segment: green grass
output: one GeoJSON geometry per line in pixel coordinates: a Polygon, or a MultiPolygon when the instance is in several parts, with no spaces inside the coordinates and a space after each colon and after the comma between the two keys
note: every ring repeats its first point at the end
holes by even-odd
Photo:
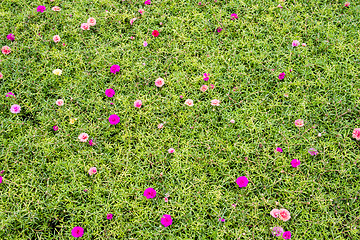
{"type": "Polygon", "coordinates": [[[1,79],[0,116],[1,171],[4,179],[0,187],[0,239],[71,239],[71,230],[75,225],[85,228],[83,239],[272,239],[270,228],[280,226],[292,233],[292,239],[359,239],[359,152],[359,143],[351,137],[353,129],[360,126],[359,40],[360,6],[354,0],[347,9],[342,1],[286,1],[279,10],[277,1],[208,1],[199,6],[197,1],[165,1],[153,0],[151,6],[144,6],[143,1],[81,0],[60,0],[40,2],[26,0],[2,0],[0,4],[0,44],[11,46],[11,55],[0,55],[0,71],[5,77],[1,79]],[[272,208],[287,208],[293,217],[287,222],[280,222],[269,215],[272,208]],[[77,136],[84,131],[97,143],[93,147],[78,141],[77,136]],[[82,31],[79,26],[92,16],[98,23],[89,31],[82,31]],[[147,200],[142,193],[148,186],[157,189],[157,198],[147,200]],[[171,214],[174,223],[165,229],[160,223],[162,214],[171,214]],[[234,181],[240,176],[247,176],[250,181],[246,188],[239,188],[234,181]],[[120,115],[121,122],[112,127],[107,120],[111,114],[120,115]],[[14,103],[22,106],[21,114],[12,114],[9,110],[14,103]],[[108,99],[103,92],[108,88],[116,89],[115,97],[108,99]],[[155,88],[154,81],[159,77],[166,79],[163,88],[155,88]],[[215,88],[202,93],[199,89],[202,84],[215,84],[215,88]],[[113,64],[121,65],[121,71],[115,75],[108,71],[113,64]],[[304,118],[305,126],[299,129],[294,126],[294,120],[304,118]],[[304,41],[308,46],[291,47],[292,40],[304,41]],[[302,162],[296,170],[289,164],[294,157],[302,162]],[[193,98],[195,106],[189,108],[183,104],[186,98],[193,98]],[[320,152],[315,158],[307,152],[312,146],[320,152]],[[40,3],[48,8],[43,14],[35,11],[40,3]],[[137,99],[144,101],[141,109],[134,108],[133,103],[137,99]],[[220,107],[210,106],[211,99],[221,99],[220,107]],[[94,165],[99,172],[91,177],[87,172],[94,165]],[[54,102],[61,97],[66,104],[59,108],[54,102]],[[8,33],[15,34],[15,43],[5,39],[8,33]],[[51,72],[58,67],[64,71],[60,77],[51,72]],[[61,42],[56,44],[51,40],[54,35],[61,36],[61,42]],[[202,73],[210,73],[210,81],[204,83],[202,73]],[[161,33],[156,39],[150,35],[154,28],[161,33]],[[5,93],[12,91],[17,98],[6,98],[5,93]],[[236,21],[229,20],[232,13],[240,15],[236,21]],[[285,80],[277,79],[280,72],[286,72],[285,80]],[[273,153],[277,146],[283,148],[284,153],[273,153]],[[115,214],[112,220],[106,220],[106,213],[115,214]],[[50,11],[56,5],[63,9],[59,12],[50,11]],[[166,121],[164,129],[158,130],[157,125],[166,121]],[[177,151],[173,154],[166,153],[171,146],[177,151]],[[168,204],[163,199],[168,192],[170,196],[168,204]],[[146,11],[143,16],[137,12],[141,7],[146,11]],[[60,126],[58,132],[51,130],[54,125],[60,126]],[[69,124],[70,118],[77,118],[75,124],[69,124]],[[131,27],[129,20],[138,17],[131,27]],[[225,223],[218,222],[219,217],[225,218],[225,223]],[[146,47],[141,46],[145,40],[150,44],[146,47]],[[215,30],[220,27],[224,30],[220,34],[215,30]]]}

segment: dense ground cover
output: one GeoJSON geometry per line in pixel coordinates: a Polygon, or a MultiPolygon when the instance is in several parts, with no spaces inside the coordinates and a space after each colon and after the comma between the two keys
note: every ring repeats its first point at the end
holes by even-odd
{"type": "Polygon", "coordinates": [[[211,1],[205,2],[185,1],[153,1],[147,6],[143,1],[79,0],[74,1],[60,0],[40,2],[20,0],[2,0],[0,4],[0,45],[11,47],[11,54],[0,56],[1,85],[0,110],[1,175],[3,179],[0,185],[0,239],[70,239],[73,227],[82,226],[85,239],[272,239],[271,228],[279,226],[292,233],[292,239],[359,239],[359,143],[352,137],[353,129],[360,127],[359,111],[359,5],[355,2],[346,8],[343,1],[289,1],[283,2],[269,1],[211,1]],[[289,221],[283,222],[269,215],[273,208],[286,208],[292,214],[289,221]],[[159,222],[164,214],[172,215],[173,224],[166,228],[159,222]],[[92,16],[98,22],[87,31],[79,27],[92,16]],[[250,179],[247,187],[239,188],[235,181],[241,175],[250,179]],[[146,188],[154,188],[157,192],[156,198],[148,199],[142,196],[146,188]],[[96,145],[79,142],[78,135],[86,132],[96,145]],[[121,118],[117,125],[111,125],[107,119],[115,113],[121,118]],[[10,107],[15,104],[22,106],[19,114],[10,113],[10,107]],[[122,68],[115,75],[109,71],[114,63],[122,68]],[[154,82],[159,76],[166,81],[159,89],[154,82]],[[115,89],[115,94],[111,99],[105,95],[105,89],[115,89]],[[294,126],[295,119],[304,119],[304,127],[294,126]],[[203,84],[215,86],[202,93],[199,89],[203,84]],[[292,158],[302,162],[296,169],[291,166],[292,158]],[[194,107],[184,105],[185,99],[193,99],[194,107]],[[221,101],[219,107],[209,104],[214,98],[221,101]],[[134,100],[142,100],[141,108],[134,108],[134,100]],[[308,154],[309,147],[317,149],[318,155],[308,154]],[[36,10],[40,4],[47,8],[42,14],[36,10]],[[90,167],[96,167],[97,174],[88,175],[90,167]],[[64,106],[55,105],[56,99],[64,99],[64,106]],[[60,43],[53,42],[53,35],[60,35],[60,43]],[[307,46],[292,46],[294,39],[307,46]],[[54,69],[62,69],[61,76],[53,74],[54,69]],[[52,6],[59,6],[62,11],[51,11],[52,6]],[[154,29],[160,32],[158,37],[151,36],[154,29]],[[5,38],[12,32],[15,42],[5,38]],[[204,81],[203,73],[209,73],[209,81],[204,81]],[[237,19],[231,20],[232,13],[239,14],[237,19]],[[175,148],[175,153],[168,153],[168,148],[175,148]],[[279,74],[285,72],[285,78],[280,80],[279,74]],[[108,213],[113,214],[113,219],[107,220],[108,213]],[[15,96],[5,97],[11,91],[15,96]]]}

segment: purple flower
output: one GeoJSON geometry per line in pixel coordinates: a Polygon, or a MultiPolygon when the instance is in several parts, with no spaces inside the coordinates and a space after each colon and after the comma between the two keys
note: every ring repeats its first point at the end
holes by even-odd
{"type": "Polygon", "coordinates": [[[308,151],[308,153],[312,155],[312,156],[316,156],[318,153],[318,151],[314,148],[310,148],[308,151]]]}
{"type": "Polygon", "coordinates": [[[286,74],[283,72],[281,73],[280,73],[278,77],[280,81],[281,80],[284,79],[286,74]]]}
{"type": "Polygon", "coordinates": [[[300,44],[301,43],[297,40],[295,40],[292,42],[292,46],[295,47],[299,46],[300,44]]]}
{"type": "Polygon", "coordinates": [[[285,231],[282,236],[284,240],[285,239],[291,239],[291,232],[289,231],[285,231]]]}
{"type": "Polygon", "coordinates": [[[283,236],[281,235],[285,232],[284,231],[282,227],[274,227],[272,230],[272,234],[275,236],[280,237],[278,236],[283,236]]]}
{"type": "Polygon", "coordinates": [[[107,97],[113,97],[115,93],[115,91],[114,90],[110,88],[111,89],[106,89],[105,93],[107,97]]]}
{"type": "Polygon", "coordinates": [[[108,215],[107,213],[107,219],[110,220],[113,218],[113,214],[109,213],[108,215]]]}
{"type": "Polygon", "coordinates": [[[120,66],[118,65],[112,65],[110,69],[110,72],[114,74],[115,74],[120,71],[120,66]]]}
{"type": "Polygon", "coordinates": [[[217,28],[217,32],[220,33],[222,30],[222,28],[217,28]]]}
{"type": "Polygon", "coordinates": [[[84,229],[81,227],[77,226],[73,228],[71,232],[72,236],[76,238],[81,237],[82,237],[84,233],[84,229]]]}
{"type": "Polygon", "coordinates": [[[58,130],[58,126],[54,125],[56,126],[53,126],[53,130],[56,131],[58,130]]]}
{"type": "Polygon", "coordinates": [[[172,223],[172,219],[170,215],[166,215],[165,213],[161,219],[161,224],[165,227],[167,227],[171,225],[172,223]]]}
{"type": "Polygon", "coordinates": [[[8,40],[12,41],[16,40],[15,39],[13,34],[9,34],[6,36],[8,40]]]}
{"type": "Polygon", "coordinates": [[[20,113],[21,107],[19,105],[15,104],[11,106],[10,110],[11,112],[16,114],[19,113],[20,113]]]}
{"type": "Polygon", "coordinates": [[[296,168],[302,163],[297,159],[293,159],[291,162],[292,167],[296,168]]]}
{"type": "Polygon", "coordinates": [[[15,97],[14,93],[10,92],[9,91],[6,95],[6,97],[10,97],[11,96],[15,97]]]}
{"type": "Polygon", "coordinates": [[[240,188],[245,187],[247,186],[249,181],[248,181],[247,177],[243,176],[239,177],[238,177],[236,181],[236,182],[240,188]]]}
{"type": "Polygon", "coordinates": [[[112,115],[110,115],[109,120],[109,121],[111,125],[115,125],[119,123],[120,121],[120,119],[118,115],[114,114],[112,115]]]}
{"type": "Polygon", "coordinates": [[[46,9],[46,7],[41,5],[40,4],[37,8],[37,12],[39,12],[43,13],[46,9]]]}
{"type": "Polygon", "coordinates": [[[149,188],[145,189],[145,190],[143,195],[148,199],[156,197],[156,190],[152,188],[149,188]]]}
{"type": "Polygon", "coordinates": [[[282,148],[276,148],[277,153],[278,152],[282,152],[281,153],[283,152],[282,148]]]}

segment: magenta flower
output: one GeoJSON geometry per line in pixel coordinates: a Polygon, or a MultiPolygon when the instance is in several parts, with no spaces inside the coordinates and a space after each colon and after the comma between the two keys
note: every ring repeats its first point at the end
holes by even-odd
{"type": "Polygon", "coordinates": [[[16,113],[14,114],[20,113],[21,107],[19,105],[15,104],[16,105],[12,105],[10,109],[11,113],[16,113]]]}
{"type": "Polygon", "coordinates": [[[161,224],[165,227],[167,227],[171,225],[172,223],[172,219],[170,215],[166,215],[165,213],[161,219],[161,224]]]}
{"type": "Polygon", "coordinates": [[[110,69],[110,72],[114,74],[115,74],[120,71],[120,66],[118,65],[112,65],[110,69]]]}
{"type": "Polygon", "coordinates": [[[46,9],[46,7],[41,5],[40,4],[37,8],[37,12],[39,12],[43,13],[46,9]]]}
{"type": "Polygon", "coordinates": [[[56,131],[58,130],[58,126],[54,125],[56,126],[53,126],[53,130],[56,131]]]}
{"type": "Polygon", "coordinates": [[[282,152],[281,153],[283,152],[282,148],[276,148],[277,153],[278,152],[282,152]]]}
{"type": "Polygon", "coordinates": [[[297,159],[293,159],[291,162],[292,167],[296,168],[302,163],[297,159]]]}
{"type": "Polygon", "coordinates": [[[217,28],[217,32],[220,33],[222,30],[222,28],[217,28]]]}
{"type": "Polygon", "coordinates": [[[239,177],[238,177],[236,181],[237,184],[240,188],[245,187],[248,185],[248,181],[249,182],[247,177],[243,176],[239,177]]]}
{"type": "Polygon", "coordinates": [[[350,2],[345,2],[344,6],[347,7],[351,6],[350,5],[350,2]]]}
{"type": "Polygon", "coordinates": [[[285,232],[284,231],[282,227],[274,227],[272,230],[272,234],[275,236],[280,237],[278,236],[283,236],[281,235],[285,232]]]}
{"type": "Polygon", "coordinates": [[[295,40],[292,42],[292,46],[295,47],[299,46],[300,44],[301,43],[297,40],[295,40]]]}
{"type": "Polygon", "coordinates": [[[81,237],[82,237],[84,233],[84,229],[81,227],[77,226],[73,228],[71,232],[72,236],[76,238],[81,237]]]}
{"type": "Polygon", "coordinates": [[[209,74],[208,73],[204,73],[203,75],[204,77],[204,81],[208,81],[209,79],[208,75],[209,77],[209,74]]]}
{"type": "Polygon", "coordinates": [[[10,97],[11,96],[15,97],[14,93],[10,92],[9,91],[6,95],[6,97],[10,97]]]}
{"type": "Polygon", "coordinates": [[[143,3],[146,5],[150,5],[151,3],[151,1],[149,0],[147,0],[143,3]]]}
{"type": "Polygon", "coordinates": [[[285,239],[291,239],[291,232],[289,231],[285,231],[282,236],[284,240],[285,239]]]}
{"type": "Polygon", "coordinates": [[[119,123],[120,121],[120,119],[118,115],[114,114],[112,115],[110,115],[109,120],[109,121],[111,125],[115,125],[119,123]]]}
{"type": "Polygon", "coordinates": [[[113,97],[115,93],[115,91],[114,90],[110,88],[111,89],[106,89],[105,92],[106,96],[109,97],[113,97]]]}
{"type": "Polygon", "coordinates": [[[156,197],[156,190],[152,188],[149,188],[145,189],[145,190],[143,195],[148,199],[150,199],[156,197]]]}
{"type": "Polygon", "coordinates": [[[225,219],[223,219],[220,217],[218,221],[225,222],[225,219]]]}
{"type": "Polygon", "coordinates": [[[238,15],[236,13],[232,13],[234,14],[231,14],[231,20],[233,20],[238,18],[238,15]]]}
{"type": "Polygon", "coordinates": [[[13,34],[9,34],[6,36],[8,40],[12,41],[16,40],[15,39],[13,34]]]}
{"type": "Polygon", "coordinates": [[[108,215],[107,213],[107,219],[110,220],[113,218],[113,214],[109,213],[108,215]]]}
{"type": "Polygon", "coordinates": [[[89,140],[89,145],[91,146],[95,145],[95,142],[94,144],[93,139],[89,140]]]}
{"type": "Polygon", "coordinates": [[[319,153],[318,152],[315,148],[310,148],[308,151],[309,154],[313,156],[315,156],[319,153]]]}
{"type": "Polygon", "coordinates": [[[281,80],[284,79],[286,74],[283,72],[281,73],[280,73],[278,77],[280,81],[281,80]]]}
{"type": "Polygon", "coordinates": [[[0,177],[0,183],[4,182],[3,181],[3,177],[1,175],[0,177]]]}
{"type": "Polygon", "coordinates": [[[213,89],[215,88],[215,85],[211,84],[210,83],[210,88],[213,89]]]}

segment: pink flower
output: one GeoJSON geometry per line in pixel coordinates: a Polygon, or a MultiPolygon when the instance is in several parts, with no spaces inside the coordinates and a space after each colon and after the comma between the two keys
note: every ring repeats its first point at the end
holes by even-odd
{"type": "Polygon", "coordinates": [[[11,53],[11,48],[8,46],[3,46],[1,50],[3,54],[7,55],[11,53]]]}
{"type": "Polygon", "coordinates": [[[212,100],[211,101],[211,105],[214,106],[219,106],[220,105],[220,101],[216,99],[212,100]]]}
{"type": "Polygon", "coordinates": [[[168,198],[166,197],[165,196],[164,200],[167,204],[168,201],[168,198]]]}
{"type": "Polygon", "coordinates": [[[142,14],[145,12],[143,9],[139,9],[139,13],[142,14]]]}
{"type": "Polygon", "coordinates": [[[204,91],[208,90],[208,86],[206,85],[202,85],[200,89],[201,92],[206,92],[204,91]]]}
{"type": "Polygon", "coordinates": [[[158,124],[157,128],[158,126],[158,129],[161,129],[165,126],[163,125],[165,124],[162,123],[158,124]]]}
{"type": "Polygon", "coordinates": [[[223,219],[220,217],[218,221],[225,222],[225,219],[223,219]]]}
{"type": "Polygon", "coordinates": [[[302,46],[305,47],[308,45],[306,43],[302,43],[302,46]]]}
{"type": "Polygon", "coordinates": [[[110,68],[110,72],[114,74],[115,74],[120,71],[120,66],[118,65],[112,65],[110,68]]]}
{"type": "Polygon", "coordinates": [[[90,29],[90,25],[87,23],[82,23],[81,25],[81,29],[84,30],[89,30],[90,29]]]}
{"type": "Polygon", "coordinates": [[[113,214],[109,213],[108,215],[107,213],[107,219],[110,220],[113,218],[113,214]]]}
{"type": "Polygon", "coordinates": [[[297,121],[296,119],[294,123],[295,125],[295,126],[299,127],[303,127],[304,125],[304,121],[301,119],[297,119],[297,121]]]}
{"type": "Polygon", "coordinates": [[[148,44],[145,40],[143,43],[144,48],[145,47],[149,45],[148,44]]]}
{"type": "Polygon", "coordinates": [[[237,184],[240,188],[245,187],[247,186],[249,181],[248,181],[247,177],[243,176],[239,177],[238,177],[236,181],[237,184]]]}
{"type": "Polygon", "coordinates": [[[10,109],[11,113],[18,114],[16,113],[20,113],[21,107],[19,105],[15,104],[13,105],[12,105],[10,109]]]}
{"type": "Polygon", "coordinates": [[[277,7],[280,8],[284,8],[279,4],[277,7]]]}
{"type": "Polygon", "coordinates": [[[156,190],[152,188],[148,188],[146,189],[145,190],[143,195],[148,199],[151,199],[156,197],[156,190]]]}
{"type": "Polygon", "coordinates": [[[65,105],[64,104],[64,100],[60,99],[56,100],[56,105],[61,106],[65,105]]]}
{"type": "Polygon", "coordinates": [[[142,101],[140,100],[136,100],[134,103],[134,107],[139,108],[142,106],[142,101]]]}
{"type": "Polygon", "coordinates": [[[161,224],[165,227],[167,227],[171,225],[172,223],[172,219],[170,215],[163,215],[163,217],[161,219],[161,224]]]}
{"type": "Polygon", "coordinates": [[[76,238],[82,237],[84,233],[84,229],[81,227],[77,226],[73,228],[71,232],[72,236],[76,238]]]}
{"type": "Polygon", "coordinates": [[[280,209],[279,212],[279,219],[286,222],[287,221],[291,218],[290,213],[288,210],[284,209],[280,209]]]}
{"type": "Polygon", "coordinates": [[[182,95],[179,96],[181,100],[183,97],[182,95]]]}
{"type": "Polygon", "coordinates": [[[350,5],[350,2],[345,2],[344,6],[347,7],[351,6],[350,5]]]}
{"type": "Polygon", "coordinates": [[[194,104],[193,105],[193,100],[192,99],[188,99],[185,101],[185,105],[189,106],[193,106],[194,104]]]}
{"type": "Polygon", "coordinates": [[[53,126],[53,130],[56,131],[58,130],[58,126],[54,125],[56,126],[53,126]]]}
{"type": "Polygon", "coordinates": [[[215,88],[215,85],[211,84],[210,83],[210,88],[213,89],[215,88]]]}
{"type": "Polygon", "coordinates": [[[46,7],[41,5],[40,4],[37,8],[37,12],[39,12],[43,13],[46,9],[46,7]]]}
{"type": "Polygon", "coordinates": [[[165,82],[164,83],[164,79],[163,79],[159,77],[159,78],[155,80],[155,85],[158,87],[162,87],[163,86],[165,82]]]}
{"type": "Polygon", "coordinates": [[[308,151],[309,154],[313,156],[315,156],[319,153],[318,152],[315,148],[310,148],[308,151]]]}
{"type": "Polygon", "coordinates": [[[106,96],[109,97],[113,97],[115,93],[115,91],[113,89],[109,88],[110,89],[106,89],[105,92],[106,96]]]}
{"type": "Polygon", "coordinates": [[[92,17],[91,17],[87,20],[87,24],[90,26],[95,26],[96,24],[96,19],[92,17]]]}
{"type": "Polygon", "coordinates": [[[356,128],[353,130],[352,137],[359,141],[360,139],[360,128],[356,128]]]}
{"type": "Polygon", "coordinates": [[[233,20],[238,18],[238,15],[236,13],[232,13],[234,14],[231,14],[231,20],[233,20]]]}
{"type": "Polygon", "coordinates": [[[78,137],[79,141],[82,142],[86,142],[88,140],[89,136],[87,133],[81,133],[78,137]]]}
{"type": "Polygon", "coordinates": [[[272,211],[271,209],[270,215],[275,218],[278,218],[280,213],[280,210],[278,209],[273,209],[272,211]]]}
{"type": "Polygon", "coordinates": [[[275,227],[272,229],[272,233],[273,235],[278,237],[282,235],[284,232],[283,228],[279,227],[275,227]]]}
{"type": "Polygon", "coordinates": [[[110,115],[109,119],[108,119],[111,125],[115,125],[119,123],[120,121],[120,117],[118,115],[114,114],[112,115],[110,115]]]}
{"type": "Polygon", "coordinates": [[[132,40],[136,39],[132,36],[129,38],[132,40]]]}
{"type": "Polygon", "coordinates": [[[286,74],[283,72],[281,73],[280,73],[278,77],[280,81],[281,80],[284,79],[286,74]]]}
{"type": "Polygon", "coordinates": [[[9,34],[6,36],[8,40],[12,41],[16,40],[15,39],[13,34],[9,34]]]}
{"type": "Polygon", "coordinates": [[[300,44],[301,43],[297,40],[295,40],[292,42],[292,46],[295,47],[299,46],[300,44]]]}
{"type": "Polygon", "coordinates": [[[236,120],[232,119],[231,118],[230,123],[234,124],[236,122],[234,121],[236,120]]]}
{"type": "Polygon", "coordinates": [[[130,24],[133,25],[133,22],[138,18],[133,18],[130,20],[130,24]]]}
{"type": "Polygon", "coordinates": [[[88,172],[90,174],[88,175],[93,175],[97,173],[97,171],[96,167],[91,167],[88,172]]]}
{"type": "Polygon", "coordinates": [[[208,81],[209,79],[209,74],[208,73],[204,73],[203,75],[204,79],[204,81],[208,81]]]}
{"type": "Polygon", "coordinates": [[[93,139],[89,140],[89,145],[91,146],[95,145],[95,142],[94,144],[93,139]]]}
{"type": "Polygon", "coordinates": [[[52,11],[60,11],[61,9],[61,8],[57,6],[53,6],[55,7],[52,7],[52,11]]]}
{"type": "Polygon", "coordinates": [[[0,183],[4,182],[3,181],[3,177],[1,175],[0,177],[0,183]]]}
{"type": "Polygon", "coordinates": [[[171,148],[168,150],[168,153],[174,153],[175,151],[175,149],[171,148]]]}
{"type": "Polygon", "coordinates": [[[10,92],[9,91],[6,95],[6,97],[10,97],[11,96],[15,97],[14,93],[10,92]]]}
{"type": "Polygon", "coordinates": [[[292,167],[296,168],[302,163],[297,159],[293,159],[291,162],[292,167]]]}
{"type": "Polygon", "coordinates": [[[282,236],[284,240],[285,239],[286,240],[287,239],[291,239],[291,232],[289,231],[285,231],[287,232],[284,232],[282,236]]]}
{"type": "Polygon", "coordinates": [[[217,28],[217,32],[220,33],[222,30],[222,28],[217,28]]]}
{"type": "Polygon", "coordinates": [[[56,35],[53,37],[53,41],[56,43],[60,41],[61,40],[59,35],[56,35]]]}
{"type": "Polygon", "coordinates": [[[151,3],[151,1],[149,0],[147,0],[143,3],[146,5],[150,5],[151,3]]]}
{"type": "Polygon", "coordinates": [[[3,77],[3,75],[0,71],[0,79],[4,78],[3,77]]]}
{"type": "Polygon", "coordinates": [[[280,147],[276,148],[277,153],[278,152],[282,152],[281,153],[283,152],[282,148],[278,148],[280,147]]]}

